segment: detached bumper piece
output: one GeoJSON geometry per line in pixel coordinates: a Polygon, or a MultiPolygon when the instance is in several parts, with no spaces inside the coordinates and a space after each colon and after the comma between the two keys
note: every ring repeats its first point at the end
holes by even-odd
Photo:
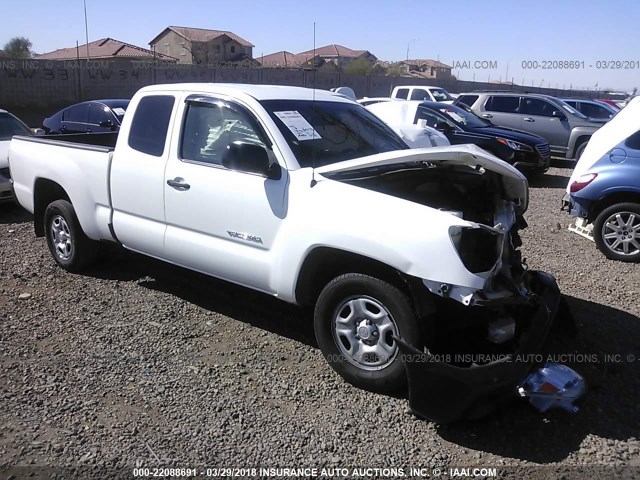
{"type": "Polygon", "coordinates": [[[530,374],[518,389],[518,393],[523,397],[528,397],[532,405],[542,412],[554,407],[560,407],[574,414],[580,409],[572,403],[582,396],[586,389],[584,380],[580,375],[570,368],[564,365],[555,363],[548,363],[538,370],[530,374]]]}
{"type": "MultiPolygon", "coordinates": [[[[536,305],[530,319],[530,327],[520,335],[517,351],[486,364],[461,367],[440,361],[437,357],[419,350],[400,339],[395,339],[398,343],[408,377],[410,411],[418,417],[445,424],[461,420],[477,419],[485,416],[504,403],[518,397],[520,388],[523,395],[529,397],[534,405],[541,409],[549,408],[557,403],[568,408],[574,400],[584,392],[584,383],[579,387],[580,380],[573,384],[575,378],[564,371],[559,372],[555,366],[548,367],[549,371],[528,376],[540,364],[535,364],[544,352],[544,345],[561,303],[561,294],[555,279],[544,272],[527,272],[524,283],[534,295],[536,305]],[[541,397],[547,390],[556,396],[541,397]],[[565,392],[570,392],[568,399],[565,392]]],[[[570,321],[569,317],[561,320],[570,321]]]]}

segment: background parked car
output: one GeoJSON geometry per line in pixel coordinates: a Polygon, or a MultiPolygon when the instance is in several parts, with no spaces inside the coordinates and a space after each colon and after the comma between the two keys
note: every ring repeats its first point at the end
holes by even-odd
{"type": "Polygon", "coordinates": [[[578,219],[575,226],[570,229],[595,241],[599,250],[610,259],[632,262],[640,262],[640,98],[633,101],[606,125],[594,135],[581,159],[576,166],[567,187],[568,195],[564,197],[568,204],[570,214],[578,219]]]}
{"type": "Polygon", "coordinates": [[[591,118],[606,119],[610,119],[621,110],[607,103],[596,100],[568,98],[564,98],[563,101],[587,117],[591,118]]]}
{"type": "Polygon", "coordinates": [[[452,145],[461,144],[475,144],[488,151],[503,160],[525,171],[545,172],[548,168],[550,163],[550,148],[548,142],[540,137],[511,129],[495,126],[490,121],[480,118],[471,111],[452,105],[436,102],[395,101],[370,105],[366,108],[390,125],[401,123],[422,125],[433,128],[443,133],[452,145]]]}
{"type": "Polygon", "coordinates": [[[11,139],[14,135],[24,135],[28,136],[33,134],[32,130],[15,116],[4,110],[0,109],[0,202],[12,199],[10,179],[10,174],[8,162],[8,156],[9,146],[11,139]]]}
{"type": "Polygon", "coordinates": [[[452,103],[456,99],[452,95],[443,88],[435,86],[414,86],[407,85],[403,86],[398,86],[393,89],[391,96],[391,98],[403,100],[423,100],[446,103],[452,103]]]}
{"type": "Polygon", "coordinates": [[[118,131],[126,110],[129,104],[129,100],[125,99],[106,99],[100,100],[88,101],[76,104],[66,108],[58,112],[52,116],[44,120],[43,125],[44,130],[48,134],[87,133],[94,133],[118,131]]]}
{"type": "Polygon", "coordinates": [[[514,92],[480,91],[469,93],[461,94],[453,104],[457,105],[464,104],[471,108],[475,113],[497,125],[526,131],[544,138],[549,142],[552,154],[560,157],[579,159],[592,134],[605,123],[606,119],[590,119],[585,116],[561,100],[548,95],[514,92]]]}
{"type": "Polygon", "coordinates": [[[605,103],[609,105],[618,111],[622,109],[622,108],[616,101],[609,99],[594,99],[597,101],[605,103]]]}

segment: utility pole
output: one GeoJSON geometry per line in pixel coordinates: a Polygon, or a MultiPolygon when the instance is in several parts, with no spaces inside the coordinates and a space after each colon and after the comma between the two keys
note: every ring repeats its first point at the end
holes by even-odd
{"type": "Polygon", "coordinates": [[[86,4],[86,0],[83,0],[84,8],[85,27],[86,45],[86,49],[87,63],[89,60],[89,43],[88,30],[87,11],[86,4]]]}

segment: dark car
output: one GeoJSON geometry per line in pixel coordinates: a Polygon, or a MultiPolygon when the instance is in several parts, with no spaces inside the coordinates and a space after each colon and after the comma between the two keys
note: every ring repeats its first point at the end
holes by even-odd
{"type": "Polygon", "coordinates": [[[475,144],[507,162],[524,171],[541,173],[549,169],[550,159],[550,147],[548,142],[539,136],[508,128],[495,126],[490,121],[480,118],[470,110],[458,106],[435,102],[423,102],[418,107],[414,123],[426,122],[426,125],[442,132],[448,139],[451,144],[475,144]]]}
{"type": "Polygon", "coordinates": [[[79,103],[68,107],[58,112],[52,116],[44,120],[43,127],[47,134],[90,133],[97,133],[118,131],[122,122],[125,112],[129,104],[129,100],[125,99],[107,99],[105,100],[96,100],[79,103]]]}

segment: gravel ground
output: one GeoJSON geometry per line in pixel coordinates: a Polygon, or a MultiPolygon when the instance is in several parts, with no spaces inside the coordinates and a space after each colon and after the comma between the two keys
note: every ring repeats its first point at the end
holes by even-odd
{"type": "MultiPolygon", "coordinates": [[[[117,251],[84,275],[69,274],[54,266],[43,239],[35,239],[30,216],[19,208],[0,207],[0,466],[25,465],[85,465],[114,468],[130,473],[133,466],[286,467],[403,467],[406,475],[410,467],[491,467],[548,478],[561,467],[596,465],[634,466],[640,474],[640,418],[638,361],[612,363],[589,378],[592,385],[576,415],[556,410],[541,415],[522,400],[481,421],[445,427],[415,419],[407,410],[406,398],[392,398],[361,391],[345,383],[324,361],[314,342],[310,313],[259,294],[130,253],[117,251]]],[[[606,260],[591,242],[567,231],[570,220],[558,207],[570,170],[553,167],[544,177],[533,182],[523,249],[530,267],[555,274],[581,327],[581,340],[591,351],[640,356],[640,271],[637,266],[606,260]]],[[[394,475],[372,471],[365,478],[394,475]]],[[[17,477],[29,470],[11,471],[17,477]]]]}

